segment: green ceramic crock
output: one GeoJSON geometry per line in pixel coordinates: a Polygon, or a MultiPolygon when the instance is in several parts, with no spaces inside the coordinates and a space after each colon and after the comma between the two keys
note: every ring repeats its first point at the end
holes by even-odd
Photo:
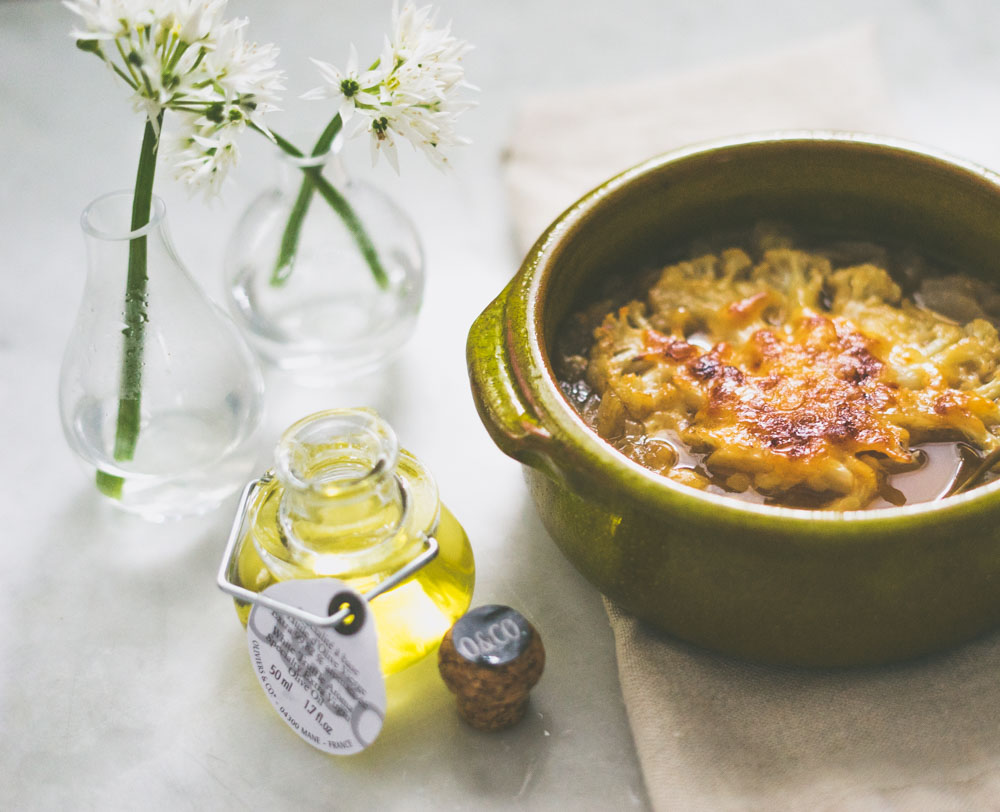
{"type": "Polygon", "coordinates": [[[911,658],[968,640],[1000,624],[1000,482],[940,501],[882,510],[834,513],[753,505],[683,487],[628,460],[590,430],[559,391],[549,358],[557,325],[605,273],[658,263],[697,236],[767,218],[846,236],[907,243],[919,251],[956,262],[968,272],[1000,282],[1000,178],[992,172],[919,147],[881,138],[825,132],[801,132],[749,137],[681,150],[648,161],[604,183],[563,213],[535,243],[514,279],[472,325],[467,347],[470,378],[479,415],[500,450],[525,464],[525,477],[544,525],[567,558],[600,590],[630,612],[676,637],[722,652],[766,662],[818,666],[873,664],[911,658]]]}

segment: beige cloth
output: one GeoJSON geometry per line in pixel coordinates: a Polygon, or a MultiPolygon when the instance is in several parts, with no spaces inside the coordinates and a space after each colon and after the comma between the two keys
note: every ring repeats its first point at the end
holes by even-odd
{"type": "MultiPolygon", "coordinates": [[[[607,603],[616,642],[621,685],[650,800],[659,810],[1000,810],[1000,636],[994,636],[938,657],[894,667],[831,672],[761,667],[701,651],[654,631],[607,603]]],[[[538,98],[524,104],[513,131],[507,166],[508,187],[519,246],[525,250],[559,212],[603,179],[657,152],[705,139],[776,128],[830,128],[885,133],[892,125],[870,29],[859,29],[748,62],[680,78],[538,98]]]]}

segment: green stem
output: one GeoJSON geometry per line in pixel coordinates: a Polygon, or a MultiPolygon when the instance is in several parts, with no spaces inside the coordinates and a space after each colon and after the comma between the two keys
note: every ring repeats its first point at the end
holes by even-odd
{"type": "MultiPolygon", "coordinates": [[[[125,326],[122,332],[124,336],[114,450],[115,461],[125,461],[133,459],[139,433],[141,413],[142,374],[147,306],[147,241],[145,235],[130,239],[124,308],[125,326]]],[[[155,126],[151,120],[146,121],[134,191],[131,222],[131,231],[139,230],[149,223],[158,144],[157,134],[162,124],[163,114],[161,110],[155,126]]],[[[123,478],[98,470],[96,480],[97,488],[107,496],[120,500],[124,483],[123,478]]]]}
{"type": "Polygon", "coordinates": [[[389,278],[381,263],[374,245],[368,236],[364,226],[345,197],[323,177],[319,166],[305,170],[319,193],[341,218],[354,238],[356,244],[367,262],[377,284],[381,289],[389,288],[389,278]]]}
{"type": "MultiPolygon", "coordinates": [[[[314,193],[316,189],[308,176],[304,176],[281,238],[278,256],[270,280],[271,286],[281,286],[291,273],[303,223],[314,193]]],[[[321,155],[328,151],[334,139],[342,126],[342,120],[339,112],[331,121],[316,143],[312,152],[313,157],[321,155]]]]}
{"type": "MultiPolygon", "coordinates": [[[[382,265],[376,249],[363,224],[347,200],[322,174],[322,166],[302,167],[303,179],[294,204],[283,232],[278,255],[270,280],[271,286],[280,286],[287,280],[292,270],[302,228],[313,194],[317,191],[342,219],[366,261],[377,284],[384,289],[389,285],[388,276],[382,265]]],[[[320,156],[327,152],[343,124],[339,112],[330,122],[314,146],[312,156],[320,156]]],[[[295,158],[305,158],[302,152],[287,140],[272,132],[275,143],[285,152],[295,158]]]]}

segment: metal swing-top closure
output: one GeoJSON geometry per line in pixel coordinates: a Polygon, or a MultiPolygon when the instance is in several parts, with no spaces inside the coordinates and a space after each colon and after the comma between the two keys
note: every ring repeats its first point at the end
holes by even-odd
{"type": "MultiPolygon", "coordinates": [[[[217,577],[217,584],[221,590],[239,600],[281,612],[321,628],[337,626],[352,614],[351,606],[347,606],[328,616],[322,616],[245,588],[232,579],[236,568],[236,555],[240,540],[244,535],[249,507],[259,488],[271,481],[271,476],[266,476],[250,481],[243,490],[230,533],[217,577]]],[[[423,549],[421,553],[363,595],[364,600],[368,602],[404,581],[429,563],[439,554],[439,543],[433,535],[423,534],[423,549]]],[[[404,517],[410,507],[410,497],[407,485],[403,479],[395,476],[400,492],[404,517]]]]}

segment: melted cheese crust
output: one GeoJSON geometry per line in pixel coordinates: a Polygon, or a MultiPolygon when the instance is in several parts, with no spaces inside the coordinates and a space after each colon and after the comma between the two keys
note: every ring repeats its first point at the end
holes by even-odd
{"type": "Polygon", "coordinates": [[[825,257],[789,249],[769,250],[755,266],[743,250],[733,249],[664,268],[646,296],[608,314],[596,331],[586,371],[587,382],[600,396],[599,406],[589,416],[599,434],[635,460],[685,484],[705,488],[713,481],[732,491],[755,490],[775,502],[845,510],[865,507],[877,495],[888,473],[916,465],[912,445],[932,440],[965,440],[986,453],[1000,445],[1000,375],[1000,339],[990,322],[977,318],[963,326],[906,299],[885,270],[870,264],[834,269],[825,257]]]}

